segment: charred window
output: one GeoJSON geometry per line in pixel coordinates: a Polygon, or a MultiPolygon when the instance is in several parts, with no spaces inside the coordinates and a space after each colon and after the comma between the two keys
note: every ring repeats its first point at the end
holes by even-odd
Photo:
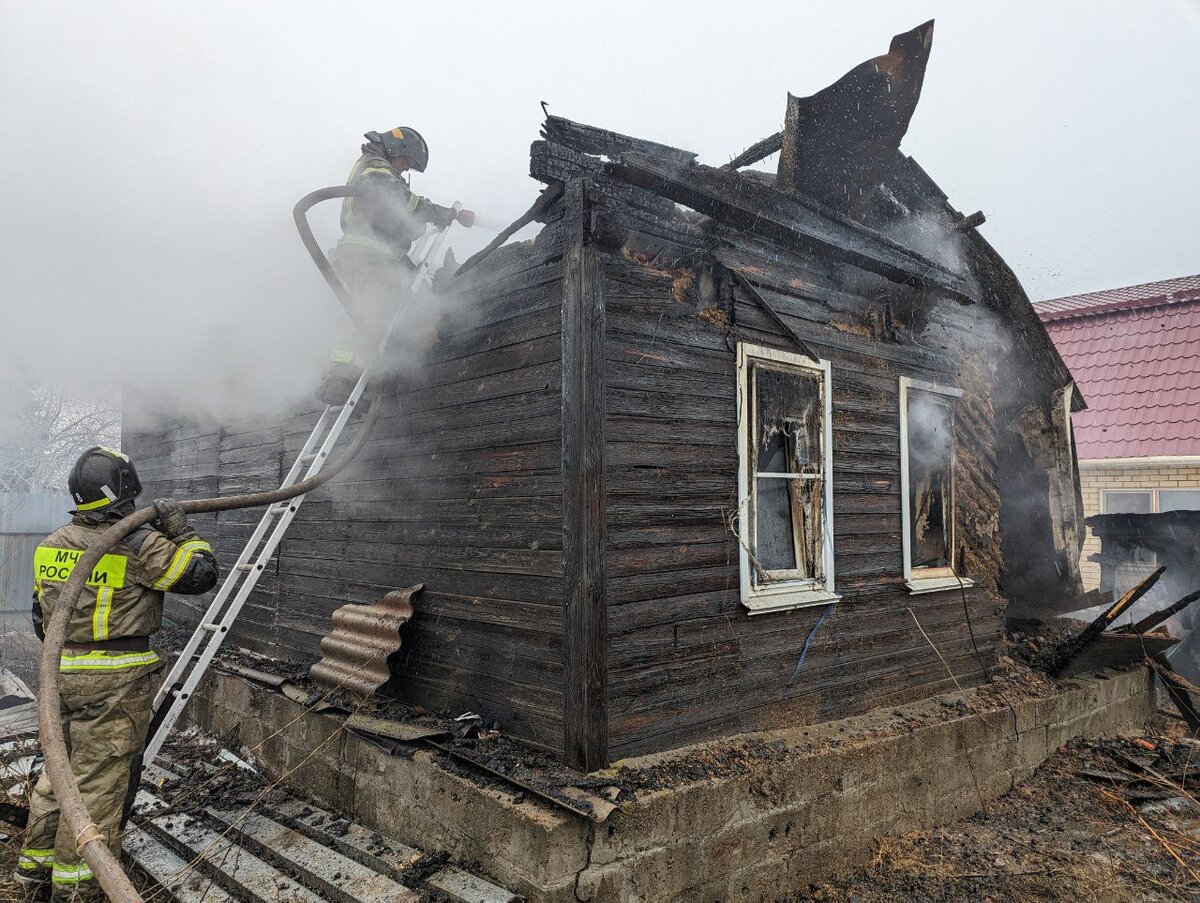
{"type": "Polygon", "coordinates": [[[905,575],[912,589],[942,588],[942,584],[934,585],[927,581],[955,580],[957,569],[955,558],[955,502],[954,479],[955,451],[955,409],[960,392],[943,386],[906,379],[901,382],[902,428],[902,450],[905,575]]]}
{"type": "Polygon", "coordinates": [[[755,463],[753,545],[760,568],[758,580],[820,579],[822,575],[823,444],[822,440],[823,400],[820,375],[781,371],[756,362],[752,367],[754,426],[750,456],[755,463]]]}
{"type": "Polygon", "coordinates": [[[944,568],[952,566],[952,514],[953,410],[947,398],[933,393],[910,390],[908,397],[908,441],[911,568],[944,568]]]}
{"type": "Polygon", "coordinates": [[[828,368],[787,353],[741,346],[739,407],[742,477],[741,508],[738,520],[743,562],[743,600],[753,612],[816,602],[806,596],[753,605],[747,600],[756,594],[821,590],[821,598],[828,600],[833,589],[829,501],[829,437],[828,368]]]}

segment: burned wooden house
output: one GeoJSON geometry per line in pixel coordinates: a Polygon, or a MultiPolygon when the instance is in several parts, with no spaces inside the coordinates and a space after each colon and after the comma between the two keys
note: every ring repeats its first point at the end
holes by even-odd
{"type": "MultiPolygon", "coordinates": [[[[531,152],[531,176],[547,186],[534,213],[545,224],[535,240],[499,246],[461,268],[447,289],[468,300],[469,319],[448,319],[422,365],[377,399],[383,415],[361,459],[307,501],[241,622],[233,642],[295,661],[314,661],[335,608],[421,583],[387,691],[422,707],[478,712],[504,730],[587,770],[627,755],[765,726],[821,721],[981,682],[1000,648],[1005,607],[1078,592],[1079,510],[1068,412],[1082,401],[1014,275],[976,230],[982,216],[963,216],[899,145],[916,105],[932,38],[932,22],[893,39],[891,49],[810,98],[787,97],[785,128],[723,166],[706,165],[684,150],[550,116],[531,152]],[[751,167],[780,150],[777,172],[751,167]]],[[[190,496],[275,484],[312,423],[311,410],[275,423],[205,429],[180,425],[124,437],[151,493],[190,496]]],[[[233,512],[202,525],[230,561],[255,516],[233,512]]]]}

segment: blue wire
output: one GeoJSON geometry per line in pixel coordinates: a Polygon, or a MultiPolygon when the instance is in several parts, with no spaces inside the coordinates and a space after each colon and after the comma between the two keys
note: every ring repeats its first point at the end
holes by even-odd
{"type": "Polygon", "coordinates": [[[810,631],[805,641],[799,658],[791,675],[787,684],[789,687],[793,685],[805,660],[811,644],[818,630],[826,618],[833,609],[836,603],[831,602],[822,613],[810,631]]]}

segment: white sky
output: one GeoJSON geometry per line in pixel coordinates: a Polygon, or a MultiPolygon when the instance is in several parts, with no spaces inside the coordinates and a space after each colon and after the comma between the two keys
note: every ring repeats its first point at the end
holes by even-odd
{"type": "MultiPolygon", "coordinates": [[[[1200,1],[1046,2],[638,3],[426,3],[380,2],[28,3],[0,0],[0,260],[5,317],[26,354],[119,356],[131,347],[151,347],[202,379],[200,350],[221,351],[255,379],[271,379],[265,361],[293,346],[306,369],[325,353],[334,304],[294,233],[290,208],[308,190],[343,181],[366,131],[402,124],[420,128],[432,148],[429,172],[414,179],[415,190],[445,204],[459,199],[497,227],[522,213],[541,187],[527,176],[529,143],[536,139],[544,99],[557,114],[694,150],[715,165],[780,127],[787,93],[810,94],[887,47],[891,36],[932,17],[938,21],[924,92],[904,145],[965,213],[982,208],[989,218],[982,231],[1012,265],[1034,299],[1200,272],[1200,78],[1200,1]],[[48,325],[59,343],[52,349],[41,340],[48,325]]],[[[495,234],[455,229],[460,261],[495,234]]],[[[327,240],[334,239],[332,203],[320,216],[327,240]]],[[[105,364],[103,377],[129,378],[128,368],[105,364]]]]}

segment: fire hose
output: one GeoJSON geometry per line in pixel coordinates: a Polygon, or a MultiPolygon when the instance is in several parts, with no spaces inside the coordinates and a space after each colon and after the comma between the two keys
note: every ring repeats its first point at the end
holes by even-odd
{"type": "MultiPolygon", "coordinates": [[[[90,815],[72,771],[60,716],[59,663],[70,620],[88,578],[103,556],[134,530],[153,521],[158,516],[154,507],[148,505],[119,520],[94,539],[77,562],[46,625],[39,667],[38,722],[45,767],[62,817],[75,837],[77,848],[103,890],[115,903],[141,903],[142,898],[108,847],[104,837],[90,815]]],[[[378,417],[379,403],[372,402],[355,438],[344,454],[313,476],[287,487],[263,492],[181,502],[186,513],[207,513],[277,504],[309,492],[333,478],[355,458],[365,444],[378,417]]],[[[354,190],[341,186],[314,191],[295,205],[294,215],[304,243],[328,283],[360,330],[364,325],[347,292],[312,235],[305,216],[308,209],[321,200],[352,195],[354,190]]]]}
{"type": "MultiPolygon", "coordinates": [[[[93,541],[77,562],[47,623],[39,667],[38,721],[45,765],[63,818],[74,835],[80,852],[109,898],[118,903],[138,903],[142,899],[108,848],[106,841],[89,814],[70,766],[59,710],[58,668],[68,625],[86,581],[103,556],[134,530],[153,521],[158,516],[153,505],[138,510],[110,526],[93,541]]],[[[185,501],[180,504],[187,513],[207,513],[275,504],[311,491],[334,477],[352,461],[365,444],[378,415],[379,403],[372,403],[355,439],[343,455],[314,476],[283,489],[218,498],[185,501]]]]}

